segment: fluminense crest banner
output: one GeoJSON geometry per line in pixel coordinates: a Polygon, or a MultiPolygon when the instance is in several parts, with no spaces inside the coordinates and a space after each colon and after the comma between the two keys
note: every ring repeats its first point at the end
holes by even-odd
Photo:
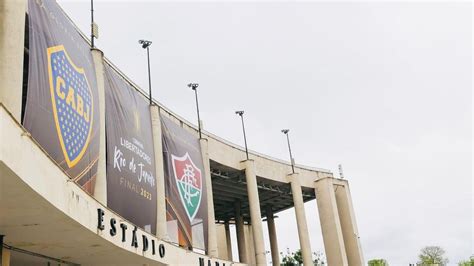
{"type": "Polygon", "coordinates": [[[92,194],[96,177],[99,145],[99,131],[98,96],[95,72],[89,45],[59,7],[55,1],[40,1],[28,0],[28,31],[29,35],[28,82],[25,105],[23,115],[23,124],[33,137],[71,178],[92,194]]]}
{"type": "Polygon", "coordinates": [[[106,105],[107,165],[107,203],[108,207],[138,226],[154,234],[156,230],[157,198],[153,139],[150,112],[148,101],[110,66],[104,62],[104,69],[106,105]]]}
{"type": "Polygon", "coordinates": [[[186,247],[207,250],[207,232],[208,230],[206,184],[204,175],[203,160],[198,138],[193,135],[165,116],[161,115],[162,127],[164,171],[166,189],[167,217],[168,234],[172,241],[186,247]]]}

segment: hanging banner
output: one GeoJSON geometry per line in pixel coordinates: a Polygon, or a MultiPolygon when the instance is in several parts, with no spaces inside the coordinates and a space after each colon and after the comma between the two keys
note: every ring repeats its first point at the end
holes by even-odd
{"type": "Polygon", "coordinates": [[[110,66],[104,62],[106,109],[107,164],[107,203],[108,207],[138,226],[149,232],[156,234],[157,199],[155,169],[155,161],[151,120],[148,101],[133,87],[126,81],[110,66]]]}
{"type": "Polygon", "coordinates": [[[171,240],[185,247],[207,250],[208,216],[206,186],[206,180],[204,174],[203,158],[201,152],[199,140],[193,135],[168,118],[162,115],[161,117],[165,182],[166,194],[168,234],[171,240]]]}
{"type": "Polygon", "coordinates": [[[55,1],[40,1],[28,0],[29,26],[29,58],[28,83],[23,122],[25,128],[30,132],[32,136],[60,166],[69,176],[92,195],[96,178],[99,146],[99,131],[98,96],[95,72],[89,45],[59,7],[55,1]]]}

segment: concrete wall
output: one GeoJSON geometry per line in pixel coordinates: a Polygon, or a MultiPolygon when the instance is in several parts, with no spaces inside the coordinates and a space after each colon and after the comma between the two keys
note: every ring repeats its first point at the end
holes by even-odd
{"type": "Polygon", "coordinates": [[[34,243],[35,239],[41,239],[42,243],[35,244],[28,249],[33,249],[38,246],[42,247],[45,252],[63,246],[71,246],[69,258],[76,262],[85,265],[93,265],[89,259],[99,260],[104,257],[122,256],[137,263],[149,264],[154,262],[160,265],[198,265],[199,258],[204,258],[212,261],[212,266],[216,261],[222,264],[230,265],[230,261],[210,258],[200,254],[183,249],[161,240],[141,229],[137,229],[137,235],[140,240],[142,236],[155,241],[157,245],[162,244],[166,247],[166,256],[162,258],[152,254],[151,250],[145,251],[131,246],[129,241],[122,242],[120,236],[111,236],[107,222],[112,218],[124,224],[131,230],[134,225],[120,217],[83,190],[75,183],[71,181],[55,163],[36,143],[4,107],[0,104],[0,118],[1,138],[10,140],[0,145],[0,185],[0,204],[6,204],[0,206],[5,219],[0,219],[0,227],[6,236],[5,241],[15,246],[25,242],[34,243]],[[20,234],[13,226],[5,224],[16,219],[20,222],[25,215],[36,214],[30,219],[49,219],[50,216],[58,218],[43,224],[39,221],[30,233],[26,233],[27,228],[17,241],[10,242],[20,234]],[[107,230],[97,230],[99,208],[105,210],[104,221],[107,230]],[[50,228],[57,222],[57,228],[64,227],[70,228],[58,235],[50,228]],[[66,238],[67,231],[75,231],[76,238],[66,238]],[[27,208],[21,208],[22,204],[34,205],[30,212],[27,208]],[[80,246],[82,238],[87,238],[88,246],[80,246]],[[41,234],[49,234],[47,239],[41,238],[41,234]],[[32,199],[19,201],[23,196],[32,199]],[[40,229],[42,225],[50,229],[40,229]],[[76,252],[77,248],[82,252],[76,252]],[[92,244],[98,242],[97,246],[92,244]]]}
{"type": "Polygon", "coordinates": [[[0,103],[4,104],[18,121],[21,120],[22,92],[23,70],[24,38],[26,0],[2,0],[0,3],[0,87],[0,103]]]}

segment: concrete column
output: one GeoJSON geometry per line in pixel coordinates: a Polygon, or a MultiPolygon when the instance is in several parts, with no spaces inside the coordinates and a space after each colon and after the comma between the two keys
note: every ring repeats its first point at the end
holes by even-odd
{"type": "Polygon", "coordinates": [[[342,230],[339,217],[337,204],[333,184],[333,178],[327,177],[315,181],[315,190],[323,238],[328,265],[339,265],[344,266],[348,265],[348,262],[344,244],[342,230]]]}
{"type": "Polygon", "coordinates": [[[217,258],[218,256],[217,240],[216,231],[215,218],[213,197],[212,186],[212,180],[211,178],[210,167],[208,149],[208,140],[201,137],[200,141],[201,151],[203,160],[205,180],[206,180],[206,184],[208,215],[208,254],[212,258],[217,258]]]}
{"type": "Polygon", "coordinates": [[[288,176],[291,186],[292,194],[297,223],[298,233],[301,251],[302,251],[303,263],[305,265],[313,265],[311,249],[309,236],[306,219],[303,199],[301,186],[298,177],[298,173],[293,173],[288,176]]]}
{"type": "Polygon", "coordinates": [[[0,260],[1,263],[0,266],[10,266],[10,259],[11,255],[10,250],[1,247],[0,248],[2,248],[2,252],[0,260]]]}
{"type": "Polygon", "coordinates": [[[156,234],[159,239],[169,240],[167,232],[166,209],[165,187],[164,170],[163,161],[162,138],[162,133],[160,111],[159,106],[153,104],[150,107],[151,121],[152,127],[153,139],[155,162],[155,170],[157,198],[157,217],[156,234]]]}
{"type": "Polygon", "coordinates": [[[360,266],[364,265],[364,260],[357,226],[348,183],[346,180],[337,180],[343,182],[344,186],[336,186],[335,193],[338,211],[339,216],[341,225],[345,248],[349,265],[360,266]]]}
{"type": "Polygon", "coordinates": [[[273,211],[271,204],[266,207],[267,226],[268,226],[269,237],[271,249],[272,263],[272,265],[277,266],[281,265],[280,264],[280,259],[278,246],[276,230],[273,211]]]}
{"type": "Polygon", "coordinates": [[[244,225],[244,226],[246,234],[247,246],[248,264],[251,265],[257,265],[257,263],[256,256],[252,254],[256,254],[255,243],[253,236],[252,224],[248,224],[244,225]]]}
{"type": "Polygon", "coordinates": [[[94,68],[96,76],[98,93],[99,100],[98,98],[99,126],[99,156],[98,163],[97,176],[95,182],[95,186],[93,192],[96,199],[105,206],[107,206],[107,192],[106,169],[106,134],[105,107],[105,89],[104,76],[103,53],[101,50],[92,47],[91,52],[94,64],[94,68]]]}
{"type": "Polygon", "coordinates": [[[235,205],[235,217],[236,229],[238,248],[239,257],[239,261],[242,263],[248,263],[246,248],[244,227],[244,223],[241,211],[241,202],[236,200],[235,205]]]}
{"type": "Polygon", "coordinates": [[[27,4],[27,0],[2,0],[0,3],[0,88],[0,101],[19,123],[21,120],[22,96],[23,70],[24,46],[25,15],[27,4]]]}
{"type": "Polygon", "coordinates": [[[225,229],[226,246],[227,248],[227,260],[231,261],[233,260],[232,251],[232,245],[231,241],[230,230],[229,221],[226,221],[224,225],[225,229]]]}
{"type": "Polygon", "coordinates": [[[252,228],[255,249],[255,253],[256,261],[257,265],[266,265],[265,247],[263,237],[262,221],[261,219],[260,202],[258,192],[257,182],[255,170],[255,166],[254,161],[250,159],[242,162],[244,166],[245,171],[250,212],[252,228]]]}
{"type": "Polygon", "coordinates": [[[9,266],[10,264],[10,250],[4,248],[3,245],[5,236],[4,235],[0,235],[0,266],[9,266]]]}
{"type": "Polygon", "coordinates": [[[222,259],[227,259],[228,256],[227,251],[227,242],[226,235],[225,224],[221,224],[217,223],[216,224],[217,243],[219,258],[222,259]]]}

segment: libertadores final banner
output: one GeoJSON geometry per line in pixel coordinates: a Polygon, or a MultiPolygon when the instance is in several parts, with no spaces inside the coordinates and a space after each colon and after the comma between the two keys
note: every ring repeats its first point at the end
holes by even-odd
{"type": "Polygon", "coordinates": [[[161,114],[164,169],[165,182],[168,234],[171,240],[185,247],[207,250],[208,216],[206,186],[206,182],[200,144],[199,139],[165,116],[161,114]]]}
{"type": "Polygon", "coordinates": [[[24,109],[23,124],[33,137],[72,179],[92,194],[96,178],[99,146],[99,131],[98,96],[95,72],[89,45],[83,38],[55,1],[40,1],[28,0],[29,37],[28,84],[24,109]]]}
{"type": "Polygon", "coordinates": [[[150,111],[148,101],[118,73],[108,64],[104,61],[104,72],[106,115],[107,161],[107,206],[133,223],[147,231],[156,234],[157,198],[154,149],[150,111]]]}

